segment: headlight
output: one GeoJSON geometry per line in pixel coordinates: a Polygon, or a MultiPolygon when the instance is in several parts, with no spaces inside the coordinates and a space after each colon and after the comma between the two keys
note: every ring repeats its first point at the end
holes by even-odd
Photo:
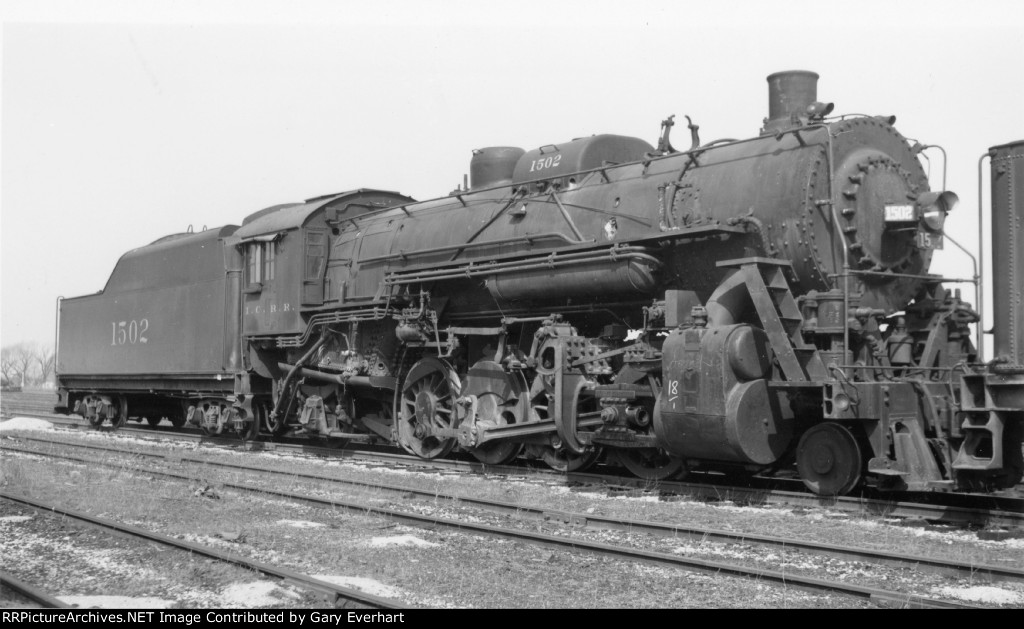
{"type": "Polygon", "coordinates": [[[922,222],[927,229],[934,232],[942,232],[946,216],[959,202],[958,196],[949,190],[940,192],[930,192],[922,194],[918,199],[919,215],[922,222]]]}
{"type": "Polygon", "coordinates": [[[833,401],[836,411],[843,412],[850,408],[851,404],[850,398],[844,393],[839,393],[834,396],[833,401]]]}

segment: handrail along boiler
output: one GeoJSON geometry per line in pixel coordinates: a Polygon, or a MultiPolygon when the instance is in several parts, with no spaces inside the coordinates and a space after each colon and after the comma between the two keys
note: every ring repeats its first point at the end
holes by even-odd
{"type": "Polygon", "coordinates": [[[266,208],[234,226],[168,237],[124,255],[101,294],[59,301],[59,407],[80,413],[96,424],[139,418],[196,424],[210,433],[302,435],[337,443],[353,439],[391,441],[426,459],[460,448],[493,465],[522,456],[540,458],[556,469],[577,471],[606,456],[644,479],[664,479],[697,468],[754,472],[794,463],[806,486],[823,495],[846,494],[863,481],[898,490],[991,490],[1021,481],[1024,393],[1022,180],[1024,142],[991,149],[996,275],[995,360],[982,361],[969,329],[981,316],[945,284],[958,280],[927,273],[934,249],[946,241],[943,222],[958,200],[951,191],[932,191],[918,157],[925,145],[909,143],[886,116],[831,116],[832,105],[817,101],[817,74],[793,70],[769,75],[769,113],[757,137],[702,143],[692,122],[689,150],[673,149],[667,118],[657,147],[637,138],[601,134],[537,148],[491,147],[473,152],[470,185],[423,203],[394,192],[362,189],[266,208]]]}

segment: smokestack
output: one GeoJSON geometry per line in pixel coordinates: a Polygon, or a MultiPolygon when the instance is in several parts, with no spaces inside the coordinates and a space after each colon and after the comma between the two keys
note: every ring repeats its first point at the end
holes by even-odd
{"type": "MultiPolygon", "coordinates": [[[[793,122],[794,118],[807,119],[811,112],[809,108],[817,103],[817,83],[819,76],[816,72],[801,70],[790,70],[771,74],[767,78],[769,89],[769,115],[764,121],[763,134],[773,133],[796,126],[793,122]]],[[[822,105],[823,116],[831,111],[831,104],[822,105]]]]}

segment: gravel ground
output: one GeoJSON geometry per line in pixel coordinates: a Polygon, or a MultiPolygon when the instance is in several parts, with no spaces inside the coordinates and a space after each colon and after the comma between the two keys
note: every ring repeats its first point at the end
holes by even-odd
{"type": "MultiPolygon", "coordinates": [[[[865,607],[871,604],[845,597],[816,594],[763,582],[557,550],[447,530],[399,526],[375,516],[313,507],[224,490],[217,483],[240,476],[207,467],[185,466],[191,473],[201,473],[206,481],[198,485],[165,481],[114,470],[3,452],[0,483],[7,492],[20,493],[214,546],[418,606],[439,607],[865,607]]],[[[0,561],[25,582],[42,583],[56,595],[84,607],[320,607],[321,599],[215,562],[181,557],[179,553],[73,525],[5,503],[0,503],[0,561]],[[130,599],[94,598],[116,594],[130,599]]],[[[901,527],[880,519],[863,519],[821,510],[770,509],[694,502],[663,502],[655,496],[614,497],[526,480],[455,477],[261,453],[244,456],[271,467],[406,482],[411,486],[554,505],[560,509],[765,533],[790,531],[789,535],[810,539],[809,530],[834,542],[863,539],[909,553],[908,546],[992,563],[990,556],[1014,565],[1024,564],[1024,542],[1018,538],[985,542],[969,531],[901,527]]],[[[614,531],[574,530],[553,521],[522,520],[440,501],[418,500],[389,493],[344,490],[315,482],[293,482],[285,489],[354,500],[374,500],[379,504],[438,516],[507,525],[690,556],[859,583],[937,597],[957,598],[988,606],[1024,607],[1024,585],[949,579],[866,564],[767,550],[759,546],[639,536],[614,531]]],[[[232,459],[236,454],[142,443],[132,447],[232,459]]],[[[122,447],[133,440],[88,432],[75,438],[112,440],[122,447]]],[[[245,482],[268,482],[248,477],[245,482]]]]}

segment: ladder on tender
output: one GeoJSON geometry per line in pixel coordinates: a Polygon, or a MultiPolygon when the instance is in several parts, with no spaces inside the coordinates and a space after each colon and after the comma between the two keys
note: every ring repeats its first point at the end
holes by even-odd
{"type": "Polygon", "coordinates": [[[789,261],[760,257],[752,257],[717,262],[717,267],[737,269],[746,285],[754,306],[775,353],[786,380],[793,382],[819,381],[827,379],[827,370],[815,346],[806,342],[802,336],[803,318],[785,276],[785,269],[792,266],[789,261]]]}

